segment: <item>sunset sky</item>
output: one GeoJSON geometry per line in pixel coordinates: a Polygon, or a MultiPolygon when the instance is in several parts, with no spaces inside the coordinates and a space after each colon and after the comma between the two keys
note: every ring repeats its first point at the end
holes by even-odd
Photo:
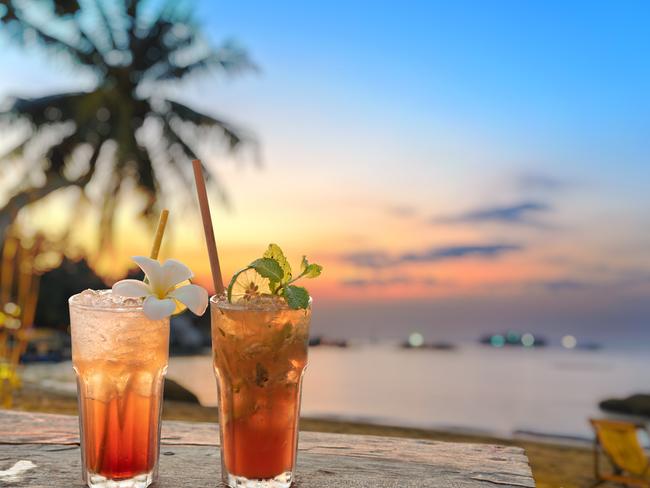
{"type": "MultiPolygon", "coordinates": [[[[449,325],[483,320],[494,326],[553,327],[554,322],[592,324],[597,328],[626,327],[629,332],[648,324],[650,313],[650,52],[649,7],[647,2],[318,2],[204,1],[197,2],[197,16],[214,44],[231,37],[248,49],[261,72],[228,79],[213,74],[169,89],[169,95],[247,128],[259,141],[261,161],[258,167],[250,150],[233,159],[214,152],[202,155],[219,175],[231,198],[230,210],[213,201],[213,217],[226,277],[262,253],[269,241],[278,242],[297,265],[303,253],[326,267],[323,277],[308,285],[332,321],[341,321],[353,306],[363,323],[399,320],[409,303],[420,312],[408,317],[409,325],[433,328],[437,314],[449,325]]],[[[0,42],[0,99],[12,94],[30,96],[91,86],[91,81],[36,51],[19,51],[3,38],[0,42]]],[[[146,254],[151,237],[148,228],[133,219],[140,203],[135,196],[121,213],[115,249],[97,252],[91,222],[77,222],[76,243],[89,249],[102,272],[120,274],[132,254],[146,254]]],[[[190,263],[203,283],[209,283],[209,272],[197,207],[173,208],[165,253],[190,263]]],[[[65,196],[43,205],[30,217],[32,225],[56,234],[68,224],[65,196]]]]}

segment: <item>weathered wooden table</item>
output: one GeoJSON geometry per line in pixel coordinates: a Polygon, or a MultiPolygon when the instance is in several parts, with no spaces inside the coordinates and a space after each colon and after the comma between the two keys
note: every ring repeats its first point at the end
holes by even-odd
{"type": "MultiPolygon", "coordinates": [[[[444,488],[535,487],[525,453],[520,448],[489,445],[448,443],[372,436],[358,436],[303,432],[300,437],[296,487],[308,488],[343,487],[355,488],[426,487],[444,488]]],[[[80,459],[77,416],[34,414],[0,410],[0,486],[12,487],[56,488],[83,487],[80,477],[80,459]]],[[[218,441],[218,426],[212,423],[163,422],[159,488],[193,488],[221,486],[218,441]]]]}

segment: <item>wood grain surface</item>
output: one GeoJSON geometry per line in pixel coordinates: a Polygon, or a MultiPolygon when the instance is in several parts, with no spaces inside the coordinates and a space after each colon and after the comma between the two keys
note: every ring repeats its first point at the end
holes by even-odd
{"type": "MultiPolygon", "coordinates": [[[[300,436],[296,487],[312,488],[339,487],[361,488],[366,487],[431,487],[442,488],[535,487],[528,461],[522,449],[495,445],[450,443],[411,439],[302,432],[300,436]]],[[[0,410],[0,486],[45,488],[82,487],[77,417],[70,416],[26,413],[0,410]]],[[[220,487],[220,470],[218,425],[209,423],[163,422],[159,488],[198,487],[220,487]]]]}

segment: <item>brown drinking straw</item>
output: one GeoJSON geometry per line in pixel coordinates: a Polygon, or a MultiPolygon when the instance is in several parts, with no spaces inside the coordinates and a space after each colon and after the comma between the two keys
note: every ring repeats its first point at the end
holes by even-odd
{"type": "Polygon", "coordinates": [[[192,162],[201,214],[212,275],[216,295],[222,294],[224,290],[214,232],[210,212],[206,188],[200,160],[196,159],[192,162]]]}

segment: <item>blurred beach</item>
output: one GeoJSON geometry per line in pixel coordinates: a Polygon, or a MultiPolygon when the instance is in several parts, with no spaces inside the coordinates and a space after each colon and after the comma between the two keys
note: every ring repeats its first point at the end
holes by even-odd
{"type": "MultiPolygon", "coordinates": [[[[455,349],[447,351],[402,349],[393,343],[351,345],[347,348],[321,346],[310,350],[309,366],[305,375],[302,412],[305,417],[420,428],[501,437],[528,435],[572,439],[592,439],[587,420],[590,416],[602,416],[597,403],[607,397],[618,397],[648,390],[647,372],[650,367],[650,357],[642,351],[610,350],[585,351],[556,348],[495,348],[472,344],[461,344],[455,349]]],[[[217,406],[216,386],[210,355],[171,357],[168,376],[197,395],[203,406],[217,406]]],[[[70,363],[64,362],[54,365],[29,365],[24,373],[28,381],[74,394],[76,390],[70,363]]]]}

